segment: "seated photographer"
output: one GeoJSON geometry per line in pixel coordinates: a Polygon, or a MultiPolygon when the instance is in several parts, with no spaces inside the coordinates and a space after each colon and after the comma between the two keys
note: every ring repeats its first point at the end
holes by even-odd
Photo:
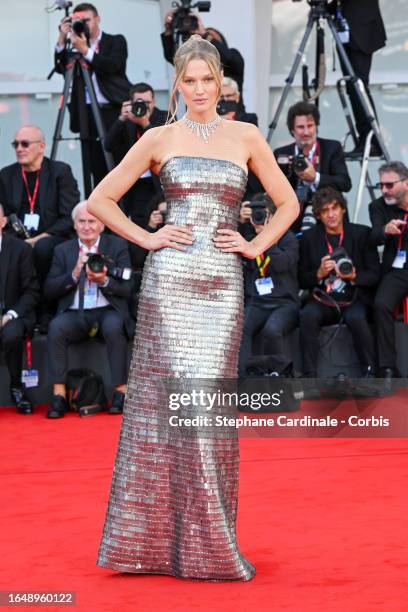
{"type": "Polygon", "coordinates": [[[384,245],[384,249],[381,270],[381,280],[376,296],[374,306],[380,375],[387,379],[400,376],[396,366],[396,353],[394,323],[394,310],[408,294],[408,270],[407,263],[408,241],[407,223],[408,219],[408,169],[402,162],[394,161],[382,165],[379,169],[379,187],[382,193],[381,197],[373,201],[369,206],[370,219],[372,224],[371,239],[374,245],[384,245]]]}
{"type": "MultiPolygon", "coordinates": [[[[59,26],[59,35],[55,49],[55,69],[64,75],[69,61],[68,42],[70,41],[74,50],[81,54],[89,67],[97,101],[105,131],[109,128],[118,116],[123,102],[127,99],[130,83],[126,76],[126,65],[128,52],[126,40],[123,35],[113,35],[107,34],[100,29],[100,17],[95,6],[89,3],[80,3],[74,7],[72,15],[63,19],[59,26]]],[[[85,98],[91,145],[91,168],[94,186],[98,184],[107,173],[107,168],[91,107],[91,98],[86,90],[85,98]]],[[[70,124],[71,130],[75,133],[79,132],[78,89],[74,80],[70,106],[71,120],[70,124]]]]}
{"type": "Polygon", "coordinates": [[[274,151],[277,162],[290,181],[297,194],[301,207],[300,216],[291,228],[296,234],[300,234],[317,224],[313,214],[312,197],[318,188],[330,186],[342,192],[348,192],[351,188],[351,182],[346,165],[342,147],[340,141],[325,139],[318,137],[318,127],[320,123],[320,113],[315,104],[300,101],[289,108],[287,118],[287,126],[291,135],[295,138],[295,142],[289,145],[278,148],[274,151]]]}
{"type": "Polygon", "coordinates": [[[19,413],[24,414],[30,414],[34,411],[31,402],[25,395],[22,385],[22,365],[25,337],[33,332],[35,321],[35,307],[39,298],[39,290],[34,267],[32,249],[22,241],[2,232],[8,220],[0,203],[0,302],[1,306],[0,319],[0,348],[3,352],[10,377],[10,392],[19,413]]]}
{"type": "MultiPolygon", "coordinates": [[[[118,164],[130,149],[148,129],[165,124],[167,119],[167,111],[160,110],[155,105],[154,91],[148,83],[137,83],[130,88],[129,95],[129,100],[123,103],[120,116],[111,126],[106,135],[105,144],[105,149],[114,155],[115,161],[118,164]]],[[[147,212],[151,198],[161,189],[160,180],[156,175],[147,170],[132,187],[124,197],[123,208],[125,213],[138,225],[145,227],[147,220],[147,212]]]]}
{"type": "MultiPolygon", "coordinates": [[[[33,247],[34,261],[41,288],[50,267],[54,247],[69,238],[72,232],[71,211],[80,198],[77,183],[68,164],[51,160],[44,156],[46,144],[42,131],[36,126],[28,125],[19,129],[12,144],[16,152],[17,162],[0,170],[0,200],[3,204],[5,213],[9,220],[9,231],[14,230],[14,234],[33,247]]],[[[41,332],[46,330],[52,307],[41,300],[40,320],[41,332]]]]}
{"type": "MultiPolygon", "coordinates": [[[[278,242],[255,260],[244,260],[245,295],[246,299],[243,332],[239,361],[239,376],[246,377],[248,361],[252,355],[252,344],[255,336],[260,332],[262,339],[262,354],[267,354],[270,369],[286,376],[292,373],[292,362],[284,352],[283,337],[296,327],[298,322],[299,308],[297,269],[299,249],[298,241],[292,232],[287,231],[278,242]]],[[[262,193],[253,199],[248,207],[251,212],[250,221],[252,229],[252,237],[262,231],[277,209],[266,194],[262,193]]],[[[247,239],[252,239],[248,234],[247,239]]]]}
{"type": "Polygon", "coordinates": [[[168,12],[165,17],[164,24],[165,30],[161,35],[164,57],[169,63],[173,64],[174,55],[177,49],[174,38],[174,30],[181,33],[183,42],[189,38],[192,34],[198,34],[212,43],[217,49],[220,55],[225,77],[230,77],[237,83],[241,97],[238,105],[244,110],[243,97],[244,59],[240,52],[234,48],[230,48],[223,34],[216,29],[211,27],[205,28],[199,14],[191,12],[189,8],[181,8],[181,2],[179,8],[168,12]]]}
{"type": "Polygon", "coordinates": [[[106,342],[114,392],[110,412],[117,414],[122,412],[127,378],[127,345],[134,332],[134,323],[129,314],[128,302],[132,289],[129,252],[125,241],[115,236],[103,234],[104,226],[100,221],[86,211],[87,201],[79,203],[74,209],[72,215],[77,237],[59,246],[55,250],[51,269],[46,281],[44,290],[49,299],[58,299],[58,314],[50,323],[47,341],[50,377],[53,384],[53,392],[52,403],[48,411],[48,418],[62,418],[67,410],[65,381],[68,367],[67,360],[67,347],[72,342],[77,342],[99,334],[106,342]]]}
{"type": "Polygon", "coordinates": [[[314,197],[314,213],[320,223],[305,233],[300,240],[299,273],[299,284],[301,288],[310,290],[310,298],[300,313],[300,342],[303,359],[303,375],[316,379],[319,347],[319,334],[321,326],[343,322],[349,327],[364,376],[375,376],[375,341],[368,322],[368,308],[372,303],[374,289],[378,282],[380,274],[380,265],[377,251],[370,241],[370,229],[365,226],[348,222],[344,223],[347,206],[345,199],[342,194],[331,187],[319,189],[314,197]]]}

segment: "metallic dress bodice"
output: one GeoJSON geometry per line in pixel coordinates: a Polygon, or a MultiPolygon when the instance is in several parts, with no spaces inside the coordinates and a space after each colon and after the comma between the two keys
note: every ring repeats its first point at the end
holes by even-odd
{"type": "Polygon", "coordinates": [[[240,166],[225,160],[180,156],[169,159],[162,168],[160,175],[168,210],[166,223],[190,226],[195,242],[184,252],[166,247],[150,253],[145,264],[138,313],[138,319],[121,432],[104,531],[98,559],[98,565],[124,572],[169,574],[182,577],[216,580],[248,580],[255,574],[254,568],[241,554],[237,546],[235,532],[238,486],[239,449],[236,430],[226,437],[201,436],[198,429],[191,437],[184,437],[178,430],[169,432],[169,401],[161,381],[200,379],[221,380],[235,377],[242,329],[243,299],[242,269],[239,254],[222,252],[213,245],[213,238],[218,228],[237,228],[241,200],[246,186],[246,173],[240,166]]]}

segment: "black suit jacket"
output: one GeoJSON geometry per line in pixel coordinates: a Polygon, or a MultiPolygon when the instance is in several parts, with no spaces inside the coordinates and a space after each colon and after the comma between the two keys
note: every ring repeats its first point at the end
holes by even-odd
{"type": "Polygon", "coordinates": [[[120,160],[137,141],[143,134],[144,132],[153,127],[163,126],[166,122],[168,113],[155,107],[150,117],[150,125],[145,129],[129,121],[122,121],[118,118],[111,126],[106,135],[104,143],[105,150],[116,154],[120,160]]]}
{"type": "MultiPolygon", "coordinates": [[[[101,92],[110,103],[119,109],[124,101],[128,99],[131,84],[126,75],[127,47],[126,40],[123,35],[111,35],[103,32],[101,38],[98,53],[95,53],[92,61],[89,65],[91,70],[95,73],[98,83],[101,92]]],[[[78,103],[78,94],[75,80],[74,80],[70,105],[71,119],[70,124],[71,130],[75,133],[79,131],[78,103]]],[[[69,60],[68,53],[65,49],[60,52],[55,54],[55,64],[57,72],[64,74],[69,60]]]]}
{"type": "Polygon", "coordinates": [[[384,245],[384,249],[381,267],[382,274],[385,274],[391,270],[393,262],[397,254],[399,238],[398,235],[386,235],[384,231],[385,225],[393,219],[399,219],[403,220],[406,211],[395,205],[387,205],[383,197],[380,197],[369,204],[369,214],[372,228],[370,237],[373,245],[379,246],[384,245]]]}
{"type": "MultiPolygon", "coordinates": [[[[69,309],[73,301],[78,284],[73,281],[72,272],[76,264],[79,254],[79,239],[75,238],[59,245],[55,248],[51,267],[44,285],[44,295],[51,300],[58,300],[57,313],[62,313],[69,309]]],[[[109,277],[109,282],[106,288],[100,288],[103,294],[113,308],[122,315],[129,339],[134,334],[134,321],[130,318],[128,303],[131,295],[132,281],[109,277]]],[[[114,261],[114,265],[121,268],[130,267],[130,260],[127,242],[116,236],[102,234],[100,238],[99,252],[106,255],[114,261]]]]}
{"type": "MultiPolygon", "coordinates": [[[[81,198],[76,181],[68,164],[58,161],[54,161],[44,158],[41,166],[38,199],[40,210],[40,218],[39,233],[46,232],[52,235],[68,237],[72,231],[71,211],[81,198]]],[[[24,185],[22,178],[20,164],[15,163],[0,170],[0,203],[3,204],[6,216],[14,213],[18,215],[22,200],[24,185]]]]}
{"type": "MultiPolygon", "coordinates": [[[[319,163],[315,169],[320,172],[320,180],[319,187],[331,186],[342,192],[346,192],[350,191],[352,184],[347,168],[344,156],[344,152],[340,142],[335,140],[325,139],[319,137],[318,139],[320,150],[320,158],[319,163]]],[[[295,155],[296,143],[291,144],[278,148],[274,151],[275,157],[282,155],[295,155]]]]}
{"type": "MultiPolygon", "coordinates": [[[[380,278],[380,264],[377,250],[370,240],[370,228],[363,225],[351,223],[344,223],[344,234],[343,247],[351,258],[356,269],[357,274],[355,284],[358,289],[358,295],[365,303],[372,304],[373,291],[380,278]]],[[[311,289],[319,286],[317,278],[317,271],[320,266],[322,257],[329,255],[326,240],[324,224],[318,224],[303,234],[300,240],[299,275],[299,286],[304,289],[311,289]]]]}
{"type": "Polygon", "coordinates": [[[3,234],[1,240],[0,263],[0,300],[2,314],[10,310],[14,310],[24,323],[27,333],[31,334],[35,324],[35,307],[39,299],[39,286],[36,277],[33,259],[32,248],[22,240],[3,234]]]}
{"type": "Polygon", "coordinates": [[[367,54],[371,54],[385,45],[386,39],[386,34],[379,6],[379,0],[342,0],[342,13],[349,23],[350,29],[350,40],[349,44],[350,48],[357,49],[367,54]]]}

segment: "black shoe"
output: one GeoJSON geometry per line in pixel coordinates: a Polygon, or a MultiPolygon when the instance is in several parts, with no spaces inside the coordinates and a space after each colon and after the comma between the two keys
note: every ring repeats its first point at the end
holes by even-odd
{"type": "Polygon", "coordinates": [[[51,404],[48,409],[47,418],[51,418],[55,419],[64,417],[66,412],[68,411],[68,406],[66,398],[60,395],[53,395],[52,397],[51,404]]]}
{"type": "Polygon", "coordinates": [[[25,395],[24,390],[20,387],[10,387],[10,392],[14,402],[17,408],[18,413],[23,414],[33,414],[33,407],[31,402],[25,395]]]}
{"type": "Polygon", "coordinates": [[[113,394],[111,406],[109,407],[108,412],[110,414],[122,414],[124,405],[125,394],[119,391],[115,390],[113,394]]]}

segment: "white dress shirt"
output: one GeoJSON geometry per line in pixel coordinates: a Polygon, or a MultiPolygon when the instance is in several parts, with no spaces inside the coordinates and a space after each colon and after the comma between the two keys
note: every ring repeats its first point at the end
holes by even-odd
{"type": "MultiPolygon", "coordinates": [[[[84,288],[85,294],[90,292],[96,292],[94,304],[84,303],[84,310],[105,307],[110,305],[108,301],[102,293],[99,285],[86,279],[84,288]]],[[[99,248],[100,236],[99,237],[95,244],[91,248],[84,244],[78,239],[80,254],[97,253],[99,248]]],[[[79,286],[75,293],[70,309],[75,310],[79,310],[79,286]]]]}

